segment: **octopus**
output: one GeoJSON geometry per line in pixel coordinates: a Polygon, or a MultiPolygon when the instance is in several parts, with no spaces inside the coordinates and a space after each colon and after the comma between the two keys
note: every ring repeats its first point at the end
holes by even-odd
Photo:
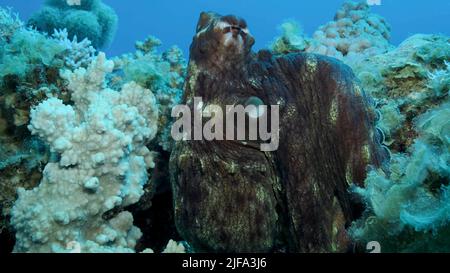
{"type": "Polygon", "coordinates": [[[275,55],[267,50],[251,51],[255,41],[244,19],[232,15],[224,16],[211,12],[202,12],[190,50],[190,59],[185,83],[183,102],[191,109],[197,107],[193,102],[195,97],[201,97],[204,105],[214,104],[221,106],[260,102],[266,105],[275,105],[279,107],[279,145],[275,151],[262,151],[259,146],[264,140],[185,140],[177,141],[170,157],[170,177],[173,194],[174,217],[177,230],[196,252],[349,252],[354,245],[346,230],[352,222],[360,216],[361,206],[352,194],[351,187],[363,185],[368,168],[381,166],[386,156],[380,144],[375,127],[377,117],[373,104],[359,85],[351,69],[338,60],[324,56],[306,53],[275,55]]]}

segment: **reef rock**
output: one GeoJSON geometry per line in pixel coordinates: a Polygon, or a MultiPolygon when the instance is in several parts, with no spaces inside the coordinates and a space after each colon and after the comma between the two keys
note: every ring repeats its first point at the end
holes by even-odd
{"type": "Polygon", "coordinates": [[[388,146],[392,154],[388,172],[374,170],[370,172],[365,182],[365,187],[356,190],[365,198],[367,209],[363,217],[353,224],[350,230],[351,236],[363,245],[370,241],[379,241],[382,252],[449,252],[449,219],[450,147],[450,102],[449,98],[450,86],[450,37],[441,35],[429,35],[417,34],[407,39],[394,50],[362,60],[354,65],[355,74],[360,78],[363,86],[377,100],[377,107],[381,113],[379,125],[384,134],[383,143],[388,146]]]}
{"type": "Polygon", "coordinates": [[[247,28],[245,21],[234,16],[222,16],[212,13],[202,13],[197,28],[190,50],[190,58],[183,102],[193,111],[197,108],[194,97],[202,97],[204,107],[215,104],[225,109],[225,105],[240,105],[256,100],[265,105],[279,106],[279,148],[272,152],[264,152],[259,149],[262,141],[216,140],[192,140],[178,141],[172,153],[170,162],[176,224],[181,236],[191,244],[195,251],[240,252],[265,252],[270,251],[315,252],[346,251],[350,245],[345,229],[356,216],[348,189],[352,184],[361,185],[366,177],[366,168],[369,163],[379,167],[385,157],[374,132],[375,114],[374,109],[363,91],[358,85],[350,68],[335,59],[323,56],[303,53],[274,56],[269,51],[261,51],[254,55],[251,50],[254,40],[247,28]]]}
{"type": "Polygon", "coordinates": [[[404,152],[418,135],[413,120],[425,112],[442,104],[447,98],[450,85],[448,74],[450,70],[450,38],[445,36],[416,34],[408,38],[395,49],[383,54],[361,59],[352,65],[355,74],[360,80],[363,87],[371,96],[375,98],[381,115],[380,127],[386,136],[384,142],[393,152],[404,152]]]}

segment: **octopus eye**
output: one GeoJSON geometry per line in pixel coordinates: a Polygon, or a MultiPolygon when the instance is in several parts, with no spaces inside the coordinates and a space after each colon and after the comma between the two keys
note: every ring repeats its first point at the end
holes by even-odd
{"type": "Polygon", "coordinates": [[[232,32],[233,35],[236,36],[242,33],[242,29],[239,27],[234,25],[229,27],[230,28],[229,32],[232,32]]]}
{"type": "Polygon", "coordinates": [[[245,103],[245,107],[252,105],[254,108],[253,110],[247,113],[250,118],[254,118],[255,119],[260,117],[265,114],[264,102],[259,98],[254,96],[252,96],[248,98],[245,103]]]}

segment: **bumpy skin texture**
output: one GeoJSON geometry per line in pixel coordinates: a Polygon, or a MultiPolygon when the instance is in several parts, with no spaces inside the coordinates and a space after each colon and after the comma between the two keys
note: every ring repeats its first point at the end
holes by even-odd
{"type": "Polygon", "coordinates": [[[282,249],[292,252],[319,252],[346,251],[350,243],[346,235],[345,229],[355,217],[348,188],[351,183],[363,184],[368,164],[380,165],[383,156],[373,132],[374,112],[363,92],[357,84],[350,68],[338,61],[328,57],[310,54],[294,54],[277,57],[266,51],[255,54],[250,51],[254,40],[246,29],[246,22],[234,16],[223,16],[213,13],[202,13],[190,51],[191,56],[183,101],[193,109],[193,97],[202,97],[204,104],[230,105],[241,104],[252,96],[258,97],[267,105],[280,105],[280,144],[278,150],[271,152],[261,152],[257,141],[178,141],[171,155],[171,179],[174,195],[175,221],[180,234],[198,251],[237,252],[267,252],[282,249]],[[227,25],[237,26],[230,32],[227,25]]]}

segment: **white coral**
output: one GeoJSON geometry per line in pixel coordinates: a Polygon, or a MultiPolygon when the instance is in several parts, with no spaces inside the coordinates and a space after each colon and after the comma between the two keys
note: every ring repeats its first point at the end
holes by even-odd
{"type": "Polygon", "coordinates": [[[68,79],[68,87],[72,92],[73,105],[66,105],[58,98],[51,98],[43,102],[31,111],[30,131],[44,139],[49,143],[52,150],[60,156],[58,161],[47,164],[43,173],[43,178],[39,187],[28,191],[23,189],[19,190],[19,198],[12,211],[12,223],[17,230],[15,251],[40,252],[56,252],[67,251],[67,246],[75,242],[79,243],[81,252],[131,252],[141,234],[138,228],[133,226],[131,213],[123,212],[108,220],[101,218],[104,213],[116,207],[129,205],[137,202],[143,193],[143,187],[147,182],[147,169],[153,166],[153,155],[144,145],[156,135],[158,118],[156,101],[152,92],[132,82],[124,85],[120,92],[104,87],[105,75],[111,72],[114,64],[106,59],[102,52],[87,69],[82,68],[62,73],[63,78],[68,79]]]}
{"type": "Polygon", "coordinates": [[[161,45],[161,41],[153,36],[149,36],[145,41],[136,43],[137,52],[133,54],[127,54],[114,59],[115,69],[123,71],[124,79],[128,81],[132,80],[154,91],[155,96],[160,109],[160,130],[155,142],[166,151],[170,151],[173,143],[170,133],[171,124],[173,121],[171,115],[171,110],[175,105],[179,104],[182,98],[182,88],[184,81],[184,77],[186,66],[181,50],[177,46],[172,47],[163,53],[158,53],[157,47],[161,45]]]}
{"type": "Polygon", "coordinates": [[[439,95],[444,95],[450,92],[450,62],[444,61],[446,68],[444,69],[435,70],[433,73],[429,72],[428,73],[429,83],[429,87],[434,91],[436,95],[441,96],[439,95]]]}
{"type": "Polygon", "coordinates": [[[65,48],[65,57],[64,55],[65,66],[70,69],[77,69],[81,67],[86,67],[93,61],[95,57],[96,51],[91,42],[86,38],[79,42],[76,35],[71,41],[68,37],[68,33],[66,29],[58,30],[55,29],[53,35],[52,33],[52,38],[56,40],[59,44],[65,48]]]}
{"type": "Polygon", "coordinates": [[[177,242],[171,239],[168,243],[166,247],[165,248],[162,253],[186,253],[186,249],[182,242],[177,242]]]}
{"type": "Polygon", "coordinates": [[[370,8],[366,3],[346,2],[336,14],[334,20],[322,26],[313,34],[314,42],[306,51],[330,56],[350,62],[363,56],[372,56],[386,52],[393,47],[389,44],[390,32],[390,27],[383,18],[375,14],[370,13],[370,8]]]}

